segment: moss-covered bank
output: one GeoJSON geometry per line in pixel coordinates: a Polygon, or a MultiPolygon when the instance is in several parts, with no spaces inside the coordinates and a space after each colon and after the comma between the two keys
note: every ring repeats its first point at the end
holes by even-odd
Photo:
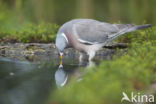
{"type": "Polygon", "coordinates": [[[42,22],[38,24],[30,23],[26,23],[16,26],[5,25],[0,27],[0,42],[5,43],[15,43],[19,42],[26,43],[37,43],[35,42],[43,43],[47,43],[54,42],[56,37],[57,32],[59,28],[60,27],[56,24],[54,24],[42,22]]]}

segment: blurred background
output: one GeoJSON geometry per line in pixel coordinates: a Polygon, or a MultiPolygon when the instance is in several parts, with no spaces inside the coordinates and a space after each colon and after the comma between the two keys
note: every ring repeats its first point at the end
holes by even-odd
{"type": "MultiPolygon", "coordinates": [[[[149,87],[151,86],[156,85],[156,53],[156,0],[0,0],[0,70],[0,104],[44,104],[49,98],[51,104],[86,104],[86,102],[98,104],[121,104],[122,92],[125,90],[129,97],[132,91],[139,92],[146,94],[146,90],[150,89],[150,93],[153,89],[155,91],[156,87],[149,87]],[[94,60],[100,64],[100,65],[89,70],[80,70],[81,73],[77,73],[77,75],[82,75],[82,81],[75,78],[71,79],[70,87],[64,87],[64,89],[56,90],[55,80],[57,81],[54,74],[59,70],[58,65],[59,63],[58,56],[49,56],[52,51],[56,52],[47,46],[49,44],[41,45],[39,49],[38,45],[29,44],[30,43],[50,43],[55,42],[57,31],[62,24],[74,18],[89,18],[111,23],[121,23],[148,24],[152,24],[153,28],[130,33],[120,38],[116,41],[120,43],[128,43],[128,48],[126,48],[126,52],[122,49],[112,49],[112,54],[110,51],[106,52],[109,56],[114,53],[113,58],[104,59],[104,63],[102,60],[94,60]],[[41,57],[43,51],[48,54],[41,57]],[[19,43],[20,44],[4,44],[7,43],[19,43]],[[35,56],[42,61],[35,60],[35,56]],[[15,52],[18,56],[13,56],[15,52]],[[22,59],[19,53],[23,55],[22,59]],[[28,44],[22,44],[27,42],[28,44]]],[[[79,70],[78,59],[73,53],[64,59],[64,69],[68,72],[76,73],[76,70],[79,70]]],[[[105,57],[108,55],[98,56],[101,57],[105,57]]],[[[156,96],[156,93],[151,92],[156,96]]],[[[64,74],[64,75],[66,79],[66,74],[64,74]]],[[[73,76],[77,76],[74,73],[73,76]]]]}
{"type": "Polygon", "coordinates": [[[12,42],[10,43],[23,42],[27,43],[34,42],[40,42],[44,43],[55,42],[56,35],[59,28],[62,24],[72,19],[79,18],[89,18],[94,19],[105,22],[114,23],[127,23],[142,24],[146,24],[144,23],[155,25],[156,23],[156,7],[155,9],[156,4],[156,0],[63,0],[65,1],[59,0],[0,0],[0,41],[3,42],[12,42]]]}
{"type": "Polygon", "coordinates": [[[42,21],[51,23],[55,23],[60,25],[67,21],[68,21],[75,18],[91,18],[96,19],[102,21],[114,23],[118,22],[127,23],[134,23],[139,24],[146,23],[150,23],[154,25],[156,24],[156,7],[155,9],[156,4],[156,0],[63,0],[12,0],[0,0],[0,24],[3,25],[3,23],[8,24],[21,24],[29,21],[36,23],[38,23],[42,21]]]}

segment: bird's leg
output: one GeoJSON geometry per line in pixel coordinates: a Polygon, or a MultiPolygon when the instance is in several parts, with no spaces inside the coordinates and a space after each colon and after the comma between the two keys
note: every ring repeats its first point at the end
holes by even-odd
{"type": "Polygon", "coordinates": [[[80,52],[79,61],[82,62],[83,58],[83,54],[81,53],[80,52]]]}
{"type": "Polygon", "coordinates": [[[95,63],[93,61],[89,61],[87,67],[85,68],[89,68],[95,66],[95,63]]]}
{"type": "Polygon", "coordinates": [[[92,61],[93,57],[94,59],[95,53],[96,52],[92,51],[88,53],[89,57],[88,60],[89,62],[92,61]]]}
{"type": "Polygon", "coordinates": [[[80,52],[79,60],[79,64],[82,65],[83,59],[83,53],[80,52]]]}

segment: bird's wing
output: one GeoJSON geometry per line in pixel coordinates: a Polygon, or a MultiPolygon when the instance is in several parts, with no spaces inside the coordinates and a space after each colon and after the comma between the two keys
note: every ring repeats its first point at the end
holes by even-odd
{"type": "Polygon", "coordinates": [[[115,34],[119,32],[120,31],[118,27],[112,24],[102,22],[96,21],[87,20],[85,21],[80,21],[74,24],[74,31],[78,37],[78,40],[83,43],[89,44],[93,44],[102,43],[106,42],[112,34],[115,34]]]}

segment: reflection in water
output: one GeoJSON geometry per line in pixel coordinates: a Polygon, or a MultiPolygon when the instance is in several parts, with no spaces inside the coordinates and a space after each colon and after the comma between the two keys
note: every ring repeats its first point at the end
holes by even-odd
{"type": "Polygon", "coordinates": [[[67,73],[65,73],[67,72],[63,70],[63,66],[64,65],[60,64],[57,71],[55,73],[55,78],[56,84],[58,88],[63,86],[67,83],[68,77],[67,73]]]}
{"type": "Polygon", "coordinates": [[[82,80],[82,77],[88,69],[89,68],[95,66],[95,63],[92,61],[91,61],[86,64],[81,64],[83,63],[79,64],[79,66],[75,68],[74,66],[73,70],[71,66],[70,69],[72,71],[67,71],[69,70],[63,67],[63,63],[61,59],[60,64],[58,67],[58,68],[55,73],[55,79],[57,87],[60,88],[67,84],[67,81],[68,83],[70,79],[73,78],[75,79],[76,78],[78,82],[82,80]],[[85,69],[82,71],[78,70],[81,68],[79,67],[83,67],[85,69]]]}
{"type": "Polygon", "coordinates": [[[70,79],[72,75],[77,76],[75,73],[78,67],[78,62],[79,61],[74,58],[68,57],[63,59],[64,61],[64,65],[58,67],[59,58],[58,60],[57,56],[55,59],[54,57],[49,60],[39,61],[32,62],[27,60],[23,61],[20,61],[9,58],[4,57],[0,57],[0,104],[44,104],[48,99],[50,94],[58,87],[64,86],[70,79]]]}
{"type": "Polygon", "coordinates": [[[78,61],[74,58],[66,58],[62,59],[64,60],[63,66],[61,62],[59,66],[58,65],[59,60],[58,58],[54,58],[50,60],[46,61],[33,62],[29,61],[21,61],[13,60],[8,58],[0,57],[0,104],[44,104],[47,100],[51,92],[55,90],[56,88],[60,88],[70,82],[71,79],[77,79],[77,81],[81,81],[85,73],[87,68],[83,69],[85,70],[80,70],[80,67],[86,67],[90,66],[89,63],[84,65],[79,65],[78,61]]]}

